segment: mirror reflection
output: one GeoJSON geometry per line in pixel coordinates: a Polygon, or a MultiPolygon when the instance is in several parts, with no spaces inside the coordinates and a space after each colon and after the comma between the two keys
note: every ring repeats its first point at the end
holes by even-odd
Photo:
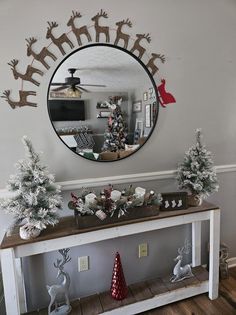
{"type": "Polygon", "coordinates": [[[158,101],[156,95],[156,88],[153,80],[143,64],[131,54],[118,47],[102,44],[96,44],[78,50],[67,57],[60,65],[54,74],[50,83],[48,97],[48,111],[53,126],[60,139],[72,150],[81,156],[96,161],[115,161],[129,156],[137,151],[148,139],[156,123],[158,112],[158,101]]]}

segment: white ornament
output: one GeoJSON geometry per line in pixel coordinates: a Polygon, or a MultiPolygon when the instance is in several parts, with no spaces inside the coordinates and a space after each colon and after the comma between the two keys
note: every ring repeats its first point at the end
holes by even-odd
{"type": "Polygon", "coordinates": [[[41,232],[41,230],[37,228],[33,225],[29,223],[26,223],[26,224],[20,227],[19,233],[21,238],[25,240],[27,240],[35,238],[39,236],[41,232]]]}
{"type": "Polygon", "coordinates": [[[112,192],[111,190],[111,199],[114,201],[116,201],[120,199],[121,197],[121,192],[117,190],[113,190],[112,192]]]}
{"type": "Polygon", "coordinates": [[[96,195],[93,193],[89,193],[89,194],[85,196],[85,204],[86,206],[90,206],[92,204],[96,203],[96,195]]]}
{"type": "Polygon", "coordinates": [[[114,110],[116,109],[116,105],[115,104],[111,104],[110,107],[113,111],[114,110]]]}

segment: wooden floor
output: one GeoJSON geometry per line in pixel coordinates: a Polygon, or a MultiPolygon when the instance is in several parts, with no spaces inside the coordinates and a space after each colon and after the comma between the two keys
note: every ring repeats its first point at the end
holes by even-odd
{"type": "MultiPolygon", "coordinates": [[[[236,268],[230,269],[230,279],[222,280],[220,286],[220,294],[219,298],[213,301],[209,300],[207,294],[204,294],[162,307],[142,313],[144,315],[232,315],[236,315],[236,268]]],[[[150,298],[150,292],[158,295],[158,290],[164,290],[168,289],[170,291],[176,289],[174,285],[183,286],[193,285],[198,281],[204,281],[208,273],[204,272],[201,270],[196,269],[195,274],[195,278],[186,280],[183,282],[173,285],[164,286],[159,283],[160,279],[157,281],[146,282],[146,288],[143,283],[133,285],[129,287],[129,296],[121,302],[112,300],[110,297],[109,292],[105,292],[99,295],[96,295],[81,299],[80,301],[74,301],[72,304],[73,309],[70,315],[92,315],[101,313],[104,311],[118,307],[125,304],[133,303],[134,298],[141,300],[150,298]]],[[[38,314],[43,315],[47,315],[47,310],[42,310],[38,312],[26,313],[29,315],[34,315],[38,314]]],[[[166,285],[164,277],[164,285],[166,285]]]]}
{"type": "Polygon", "coordinates": [[[230,271],[230,275],[229,279],[221,280],[220,285],[220,295],[218,299],[212,301],[208,299],[207,294],[200,295],[193,298],[191,298],[166,306],[143,313],[143,315],[232,315],[236,315],[236,268],[232,268],[230,271]]]}

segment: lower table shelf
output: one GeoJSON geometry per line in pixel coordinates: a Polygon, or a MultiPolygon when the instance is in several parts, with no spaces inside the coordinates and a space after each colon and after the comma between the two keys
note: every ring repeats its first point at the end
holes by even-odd
{"type": "MultiPolygon", "coordinates": [[[[173,283],[169,282],[170,276],[137,283],[129,286],[129,293],[127,298],[121,301],[117,301],[111,298],[109,291],[83,298],[72,302],[72,310],[71,315],[93,315],[102,314],[106,315],[110,314],[115,315],[122,315],[137,314],[144,311],[178,301],[196,295],[208,292],[209,276],[207,271],[203,267],[199,266],[193,268],[194,277],[179,282],[173,283]]],[[[27,314],[47,314],[47,310],[43,310],[38,313],[37,312],[29,313],[27,314]]]]}

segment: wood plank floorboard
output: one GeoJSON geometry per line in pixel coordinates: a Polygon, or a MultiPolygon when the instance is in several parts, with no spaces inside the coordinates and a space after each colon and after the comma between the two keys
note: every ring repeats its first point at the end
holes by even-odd
{"type": "Polygon", "coordinates": [[[71,304],[72,308],[72,312],[71,310],[70,315],[82,315],[82,312],[80,302],[79,300],[75,300],[77,301],[73,301],[71,304]]]}
{"type": "MultiPolygon", "coordinates": [[[[207,294],[203,294],[168,305],[141,313],[143,315],[236,315],[236,267],[230,270],[230,277],[227,279],[221,280],[220,285],[220,294],[218,299],[212,301],[209,299],[207,294]]],[[[72,303],[73,309],[70,315],[88,315],[97,314],[102,311],[102,304],[108,308],[112,305],[112,308],[121,303],[123,305],[135,302],[135,296],[142,300],[143,298],[150,297],[159,291],[161,293],[166,291],[166,284],[163,279],[157,282],[149,281],[149,286],[150,292],[141,284],[132,286],[132,288],[129,292],[129,298],[120,302],[115,302],[110,304],[110,300],[107,292],[100,295],[99,297],[96,295],[90,297],[75,301],[72,303]]],[[[43,310],[38,313],[37,312],[27,313],[29,315],[34,315],[38,314],[43,315],[47,314],[47,310],[43,310]]],[[[205,277],[205,273],[199,278],[205,277]]],[[[190,280],[189,280],[184,284],[187,285],[190,280]]],[[[197,280],[192,279],[193,282],[197,280]]]]}
{"type": "Polygon", "coordinates": [[[147,312],[141,314],[150,315],[175,315],[177,314],[173,308],[174,307],[170,305],[166,305],[168,306],[158,308],[147,312]]]}
{"type": "Polygon", "coordinates": [[[229,279],[222,280],[221,283],[222,287],[224,288],[231,293],[231,295],[235,297],[236,300],[236,280],[235,278],[231,276],[229,279]]]}
{"type": "Polygon", "coordinates": [[[202,295],[198,296],[197,296],[193,298],[193,299],[205,314],[212,315],[223,315],[221,310],[219,308],[216,302],[216,300],[212,301],[208,298],[207,294],[202,295]]]}
{"type": "MultiPolygon", "coordinates": [[[[186,299],[188,300],[184,300],[178,303],[179,306],[180,304],[182,311],[183,309],[183,315],[190,315],[194,314],[199,315],[203,315],[205,314],[193,299],[186,299]]],[[[173,306],[174,308],[174,305],[173,306]]]]}
{"type": "Polygon", "coordinates": [[[236,315],[236,268],[232,268],[230,271],[230,275],[229,279],[221,280],[220,285],[220,297],[213,301],[209,300],[207,294],[200,295],[192,298],[188,299],[166,306],[146,312],[142,313],[142,315],[236,315]],[[229,296],[226,300],[225,295],[229,296]]]}

